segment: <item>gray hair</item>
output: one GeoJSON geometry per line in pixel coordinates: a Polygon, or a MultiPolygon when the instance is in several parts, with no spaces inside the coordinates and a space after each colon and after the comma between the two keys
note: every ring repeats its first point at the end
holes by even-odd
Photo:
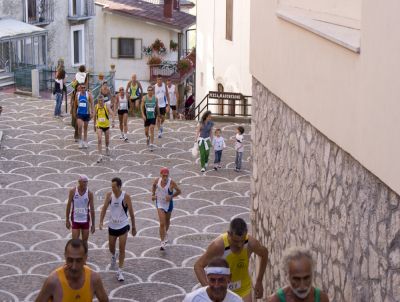
{"type": "Polygon", "coordinates": [[[298,260],[304,257],[309,259],[311,261],[312,265],[312,271],[314,271],[314,262],[313,257],[311,252],[308,248],[300,247],[292,247],[287,249],[284,253],[282,261],[282,268],[285,275],[286,276],[288,276],[288,270],[289,262],[293,260],[298,260]]]}

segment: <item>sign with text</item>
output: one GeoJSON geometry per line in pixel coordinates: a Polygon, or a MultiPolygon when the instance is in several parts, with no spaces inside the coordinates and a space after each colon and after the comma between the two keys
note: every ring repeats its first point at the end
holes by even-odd
{"type": "Polygon", "coordinates": [[[209,91],[209,98],[212,99],[218,99],[237,100],[243,100],[244,98],[242,94],[240,93],[227,92],[209,91]]]}

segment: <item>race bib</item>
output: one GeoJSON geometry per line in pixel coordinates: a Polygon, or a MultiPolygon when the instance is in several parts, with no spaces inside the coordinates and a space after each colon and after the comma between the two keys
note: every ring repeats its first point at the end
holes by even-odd
{"type": "Polygon", "coordinates": [[[111,221],[111,222],[115,224],[119,224],[125,221],[125,219],[116,219],[112,218],[111,221]]]}
{"type": "Polygon", "coordinates": [[[106,102],[110,99],[108,97],[103,97],[104,102],[106,102]]]}
{"type": "Polygon", "coordinates": [[[233,291],[236,290],[237,290],[241,288],[241,282],[240,280],[235,282],[229,283],[228,288],[228,289],[233,291]]]}
{"type": "Polygon", "coordinates": [[[87,213],[87,209],[83,208],[76,208],[78,209],[74,209],[74,213],[79,214],[85,214],[87,213]]]}
{"type": "Polygon", "coordinates": [[[98,119],[100,123],[101,122],[105,122],[106,120],[107,119],[103,117],[98,119]]]}
{"type": "Polygon", "coordinates": [[[127,104],[125,103],[120,103],[120,110],[126,110],[127,108],[127,104]]]}
{"type": "Polygon", "coordinates": [[[84,102],[80,102],[79,104],[79,108],[80,107],[86,108],[87,106],[88,105],[84,102]]]}
{"type": "Polygon", "coordinates": [[[155,110],[155,108],[147,108],[147,111],[150,112],[154,112],[155,110]]]}

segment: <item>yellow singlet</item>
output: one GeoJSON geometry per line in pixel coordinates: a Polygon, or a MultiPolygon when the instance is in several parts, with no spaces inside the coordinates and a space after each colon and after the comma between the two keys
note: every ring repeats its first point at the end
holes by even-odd
{"type": "Polygon", "coordinates": [[[248,250],[248,235],[246,235],[246,240],[243,248],[239,254],[233,253],[230,248],[228,240],[228,234],[224,233],[222,236],[224,243],[224,247],[225,249],[223,257],[228,263],[232,274],[231,281],[228,288],[233,291],[240,296],[243,297],[247,296],[251,291],[251,281],[248,270],[249,263],[248,250]]]}
{"type": "Polygon", "coordinates": [[[103,108],[100,108],[97,104],[95,109],[96,111],[96,126],[102,128],[108,128],[110,127],[110,123],[108,113],[108,111],[105,104],[104,104],[103,108]]]}
{"type": "Polygon", "coordinates": [[[64,271],[64,267],[61,267],[56,270],[57,275],[62,287],[62,302],[85,302],[93,300],[92,292],[90,284],[91,278],[91,271],[88,266],[84,265],[84,270],[85,278],[83,286],[77,290],[71,289],[66,278],[64,271]]]}

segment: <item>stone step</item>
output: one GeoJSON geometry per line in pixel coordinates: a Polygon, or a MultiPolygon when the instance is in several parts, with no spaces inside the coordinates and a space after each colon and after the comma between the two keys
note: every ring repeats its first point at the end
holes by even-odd
{"type": "Polygon", "coordinates": [[[5,87],[11,86],[15,84],[14,80],[13,79],[9,81],[0,82],[0,89],[3,88],[7,88],[5,87]]]}

